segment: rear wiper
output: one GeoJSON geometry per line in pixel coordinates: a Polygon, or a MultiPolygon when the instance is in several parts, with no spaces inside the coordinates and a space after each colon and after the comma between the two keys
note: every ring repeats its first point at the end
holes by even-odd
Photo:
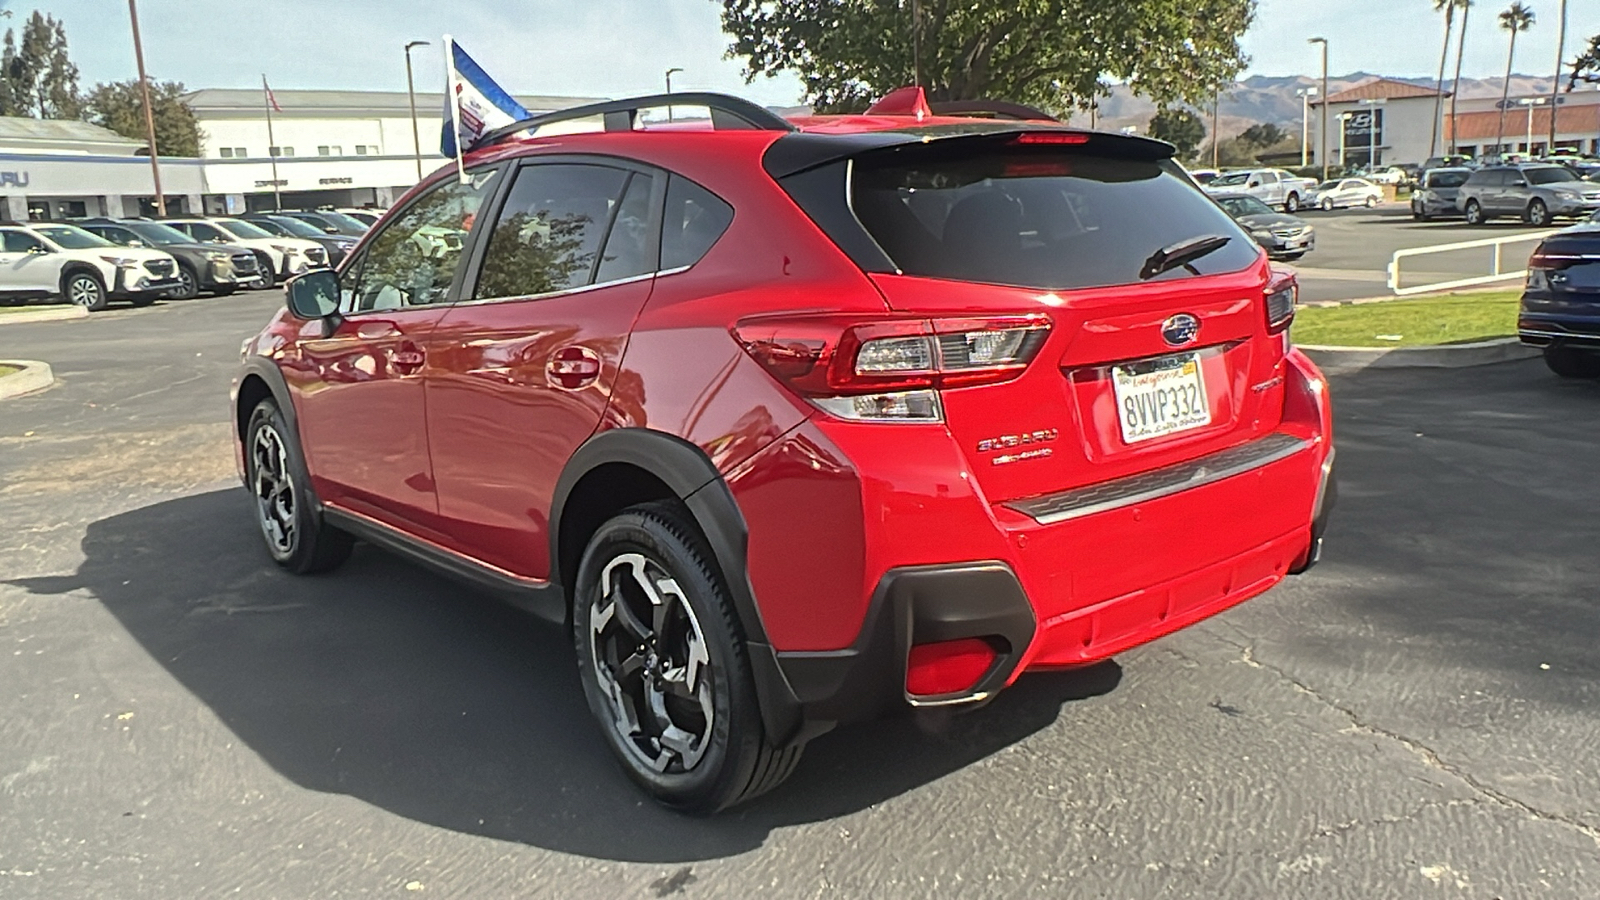
{"type": "Polygon", "coordinates": [[[1195,237],[1178,242],[1156,251],[1144,262],[1140,272],[1140,280],[1148,280],[1172,269],[1185,266],[1195,275],[1201,274],[1190,265],[1195,261],[1221,248],[1232,240],[1229,236],[1213,234],[1195,237]]]}

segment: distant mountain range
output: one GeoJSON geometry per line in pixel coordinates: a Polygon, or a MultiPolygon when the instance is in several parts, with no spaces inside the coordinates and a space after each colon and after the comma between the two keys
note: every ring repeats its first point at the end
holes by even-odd
{"type": "MultiPolygon", "coordinates": [[[[1234,136],[1254,123],[1273,123],[1298,134],[1301,115],[1301,101],[1294,91],[1307,87],[1320,87],[1320,79],[1306,76],[1266,76],[1256,75],[1244,80],[1223,95],[1218,112],[1219,130],[1224,137],[1234,136]]],[[[1131,92],[1126,85],[1115,85],[1109,97],[1101,98],[1097,126],[1106,130],[1136,125],[1142,132],[1157,109],[1153,101],[1131,92]]],[[[1480,79],[1462,78],[1459,87],[1461,99],[1500,97],[1505,78],[1493,77],[1480,79]]],[[[1517,96],[1551,92],[1551,77],[1514,74],[1511,79],[1511,94],[1517,96]]],[[[1364,71],[1329,78],[1329,92],[1336,93],[1378,76],[1364,71]]],[[[1436,79],[1426,77],[1393,78],[1393,80],[1432,88],[1436,79]]],[[[1088,125],[1088,115],[1081,114],[1073,118],[1074,124],[1088,125]]],[[[1209,107],[1199,111],[1209,118],[1209,107]]]]}

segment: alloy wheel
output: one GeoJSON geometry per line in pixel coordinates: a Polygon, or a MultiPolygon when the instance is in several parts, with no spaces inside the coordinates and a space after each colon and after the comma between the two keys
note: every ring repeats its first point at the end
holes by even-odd
{"type": "Polygon", "coordinates": [[[277,555],[286,556],[294,550],[296,535],[296,501],[294,480],[290,471],[287,452],[282,437],[272,425],[263,425],[256,433],[252,448],[253,489],[258,509],[258,520],[267,541],[277,555]]]}
{"type": "Polygon", "coordinates": [[[178,275],[182,285],[177,296],[183,299],[190,299],[198,295],[198,287],[195,276],[189,272],[189,270],[181,266],[179,266],[178,275]]]}
{"type": "Polygon", "coordinates": [[[618,740],[641,764],[658,773],[685,773],[695,769],[712,743],[714,719],[712,664],[705,635],[683,591],[662,564],[640,553],[619,553],[601,570],[598,595],[590,610],[588,644],[598,685],[612,716],[609,724],[618,740]]]}
{"type": "Polygon", "coordinates": [[[74,278],[69,282],[67,295],[70,302],[75,305],[91,308],[99,304],[101,299],[101,288],[97,281],[85,274],[74,278]]]}

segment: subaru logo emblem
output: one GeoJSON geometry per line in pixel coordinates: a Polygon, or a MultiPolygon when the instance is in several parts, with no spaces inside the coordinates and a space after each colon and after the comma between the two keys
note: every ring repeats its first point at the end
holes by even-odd
{"type": "Polygon", "coordinates": [[[1168,318],[1162,325],[1161,332],[1163,338],[1169,346],[1178,347],[1191,343],[1196,339],[1200,325],[1199,320],[1193,315],[1186,313],[1181,313],[1168,318]]]}

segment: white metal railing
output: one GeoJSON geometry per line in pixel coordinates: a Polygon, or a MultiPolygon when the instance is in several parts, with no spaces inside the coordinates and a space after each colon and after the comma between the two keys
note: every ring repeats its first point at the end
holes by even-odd
{"type": "Polygon", "coordinates": [[[1556,233],[1556,229],[1536,232],[1524,232],[1513,235],[1440,245],[1396,250],[1387,268],[1388,286],[1394,295],[1401,296],[1464,287],[1522,278],[1526,276],[1526,257],[1522,258],[1513,272],[1506,270],[1503,248],[1507,243],[1534,242],[1556,233]],[[1487,274],[1407,286],[1402,287],[1401,259],[1443,253],[1470,250],[1478,248],[1489,248],[1487,274]]]}

